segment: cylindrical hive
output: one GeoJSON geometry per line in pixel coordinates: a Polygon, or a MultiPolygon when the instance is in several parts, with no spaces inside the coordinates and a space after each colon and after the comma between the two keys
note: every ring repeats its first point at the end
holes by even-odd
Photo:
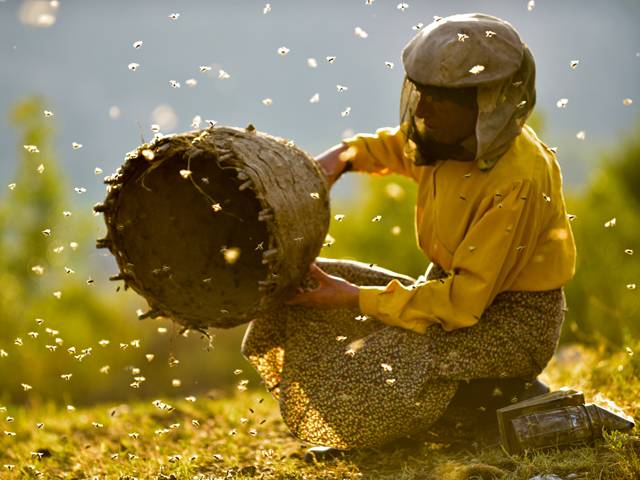
{"type": "Polygon", "coordinates": [[[251,320],[253,314],[274,307],[299,284],[322,247],[329,225],[329,188],[325,175],[313,158],[289,141],[258,132],[251,125],[244,129],[214,126],[204,130],[157,138],[129,153],[123,165],[111,176],[105,178],[108,193],[104,203],[93,207],[104,215],[108,235],[97,242],[97,248],[108,248],[116,259],[121,273],[112,279],[120,280],[147,299],[151,310],[140,317],[168,316],[189,328],[231,327],[251,320]]]}

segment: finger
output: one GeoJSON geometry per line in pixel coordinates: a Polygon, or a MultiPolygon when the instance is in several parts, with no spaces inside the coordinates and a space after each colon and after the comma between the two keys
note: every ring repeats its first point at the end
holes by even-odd
{"type": "Polygon", "coordinates": [[[322,283],[326,283],[329,279],[329,275],[314,263],[313,262],[310,266],[310,273],[312,277],[318,280],[322,283]]]}
{"type": "Polygon", "coordinates": [[[297,296],[290,299],[284,301],[285,304],[295,304],[299,303],[299,301],[298,296],[297,296]]]}
{"type": "Polygon", "coordinates": [[[286,304],[298,304],[306,302],[307,298],[307,296],[305,292],[301,290],[300,290],[298,294],[284,302],[286,304]]]}

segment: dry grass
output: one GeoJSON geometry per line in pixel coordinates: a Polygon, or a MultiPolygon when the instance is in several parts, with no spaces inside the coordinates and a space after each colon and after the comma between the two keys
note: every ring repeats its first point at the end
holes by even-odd
{"type": "MultiPolygon", "coordinates": [[[[149,478],[206,479],[221,478],[332,479],[378,478],[383,479],[528,479],[536,475],[555,474],[564,479],[582,480],[593,479],[629,480],[640,478],[640,441],[638,427],[632,435],[614,433],[596,446],[511,457],[498,448],[487,449],[477,446],[454,450],[442,445],[417,445],[356,452],[345,459],[323,464],[307,464],[302,457],[307,447],[289,434],[279,415],[276,404],[268,395],[254,392],[237,392],[235,398],[199,398],[194,401],[164,399],[174,410],[163,410],[149,402],[126,405],[103,405],[72,411],[53,406],[30,408],[8,406],[2,417],[0,431],[15,432],[0,437],[0,478],[65,478],[74,479],[149,478]]],[[[583,389],[588,401],[607,397],[615,400],[628,413],[637,417],[640,413],[640,362],[631,349],[607,357],[596,351],[576,347],[562,350],[546,371],[545,378],[553,387],[569,385],[583,389]]]]}

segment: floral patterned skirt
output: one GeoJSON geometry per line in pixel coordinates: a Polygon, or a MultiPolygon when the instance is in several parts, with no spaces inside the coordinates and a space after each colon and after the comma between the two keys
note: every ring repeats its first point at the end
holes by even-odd
{"type": "MultiPolygon", "coordinates": [[[[241,352],[260,374],[266,386],[278,401],[284,422],[295,435],[306,442],[345,449],[378,446],[402,437],[413,436],[425,431],[442,417],[462,381],[475,379],[516,377],[532,380],[543,370],[556,348],[566,307],[562,288],[536,292],[516,291],[499,293],[477,324],[447,333],[438,325],[431,326],[424,334],[386,325],[373,318],[363,317],[357,309],[317,309],[285,304],[277,310],[254,318],[246,331],[241,352]]],[[[414,278],[359,262],[318,257],[315,263],[328,274],[338,276],[358,285],[385,285],[394,277],[407,286],[414,282],[414,278]]],[[[447,273],[432,263],[426,274],[427,280],[445,277],[447,273]]],[[[303,286],[316,287],[316,281],[307,276],[303,286]]]]}

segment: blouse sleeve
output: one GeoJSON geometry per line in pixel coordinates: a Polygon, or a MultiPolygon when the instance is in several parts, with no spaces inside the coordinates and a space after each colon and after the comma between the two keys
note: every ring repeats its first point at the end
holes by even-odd
{"type": "Polygon", "coordinates": [[[342,153],[342,159],[352,161],[352,171],[367,172],[374,175],[386,175],[395,173],[414,178],[414,167],[411,160],[402,154],[405,142],[405,132],[399,126],[394,128],[388,127],[377,129],[375,134],[360,133],[352,137],[344,139],[343,143],[351,147],[342,153]]]}
{"type": "Polygon", "coordinates": [[[523,180],[514,184],[503,197],[487,198],[485,211],[470,227],[462,242],[453,254],[451,271],[445,279],[431,280],[406,287],[394,279],[385,286],[360,286],[359,303],[362,313],[376,317],[384,323],[424,333],[430,324],[439,323],[446,332],[471,326],[478,322],[483,312],[499,292],[508,290],[518,274],[530,259],[541,228],[543,209],[548,207],[543,196],[529,180],[523,180]]]}

